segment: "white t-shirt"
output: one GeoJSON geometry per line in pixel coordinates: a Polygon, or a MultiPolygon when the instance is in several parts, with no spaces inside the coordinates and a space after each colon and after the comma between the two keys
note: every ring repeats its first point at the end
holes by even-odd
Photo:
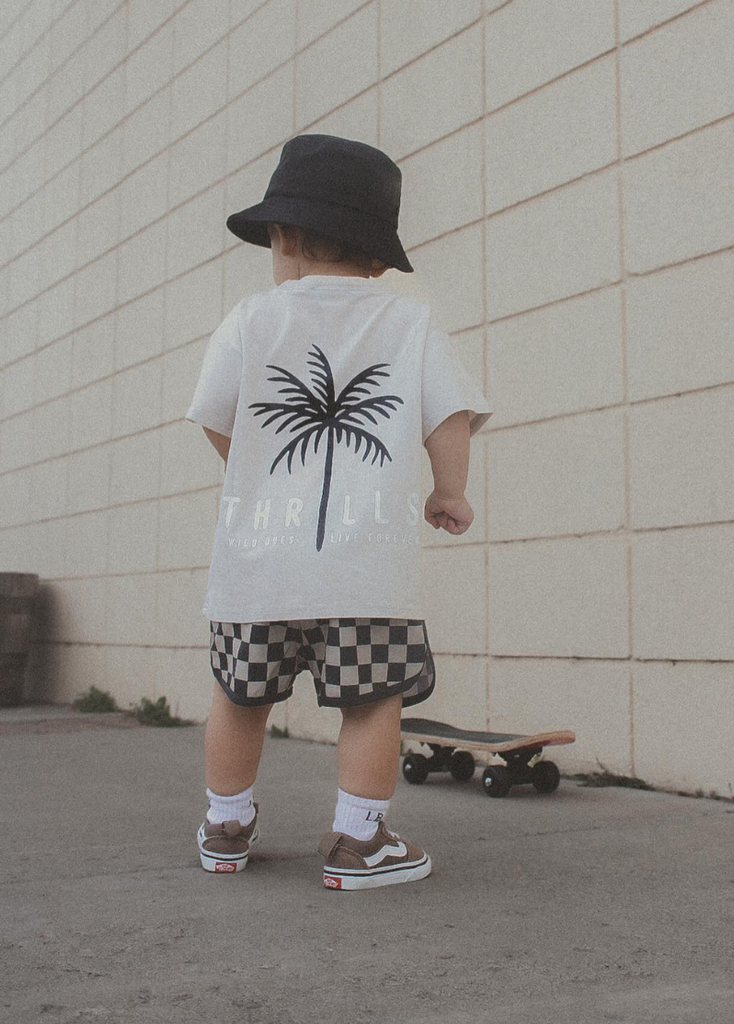
{"type": "Polygon", "coordinates": [[[436,327],[428,304],[390,292],[374,279],[331,275],[310,275],[244,298],[230,312],[208,342],[198,383],[186,418],[231,438],[202,614],[213,620],[236,622],[342,617],[426,618],[420,589],[422,444],[447,416],[468,408],[472,436],[493,412],[481,390],[459,360],[451,338],[436,327]]]}

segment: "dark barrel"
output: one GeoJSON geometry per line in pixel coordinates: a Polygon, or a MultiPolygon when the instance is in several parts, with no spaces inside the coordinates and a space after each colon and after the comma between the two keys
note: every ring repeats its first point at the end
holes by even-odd
{"type": "Polygon", "coordinates": [[[32,630],[32,622],[39,585],[39,575],[31,573],[6,572],[0,574],[0,706],[15,706],[22,703],[25,670],[30,650],[32,630]]]}

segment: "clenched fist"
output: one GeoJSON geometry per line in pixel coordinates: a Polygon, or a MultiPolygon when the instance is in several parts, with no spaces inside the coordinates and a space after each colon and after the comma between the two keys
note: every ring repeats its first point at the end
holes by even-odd
{"type": "Polygon", "coordinates": [[[458,535],[463,534],[470,526],[474,517],[473,510],[465,497],[455,498],[447,498],[437,495],[434,490],[428,497],[425,504],[424,515],[425,520],[436,529],[442,528],[451,534],[458,535]]]}

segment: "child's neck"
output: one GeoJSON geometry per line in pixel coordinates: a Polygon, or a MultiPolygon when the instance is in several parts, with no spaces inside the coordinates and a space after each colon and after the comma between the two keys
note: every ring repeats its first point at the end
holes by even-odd
{"type": "Polygon", "coordinates": [[[313,263],[308,269],[294,272],[284,279],[299,280],[307,276],[333,276],[356,277],[368,279],[372,276],[356,267],[347,267],[333,263],[313,263]]]}
{"type": "Polygon", "coordinates": [[[288,280],[300,280],[308,276],[341,276],[349,278],[359,278],[368,280],[380,274],[372,275],[368,270],[350,263],[346,263],[319,261],[300,261],[294,259],[292,263],[281,262],[279,266],[274,266],[274,281],[278,285],[288,280]]]}

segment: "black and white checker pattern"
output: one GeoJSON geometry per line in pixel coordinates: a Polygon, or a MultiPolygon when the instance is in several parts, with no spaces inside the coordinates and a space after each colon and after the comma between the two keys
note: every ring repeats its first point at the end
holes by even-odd
{"type": "Polygon", "coordinates": [[[214,675],[233,702],[242,705],[263,705],[287,699],[291,694],[294,680],[301,671],[311,670],[319,705],[335,707],[350,706],[401,693],[404,708],[420,702],[429,696],[435,686],[435,669],[424,620],[377,618],[332,618],[245,623],[211,622],[211,662],[214,675]]]}

